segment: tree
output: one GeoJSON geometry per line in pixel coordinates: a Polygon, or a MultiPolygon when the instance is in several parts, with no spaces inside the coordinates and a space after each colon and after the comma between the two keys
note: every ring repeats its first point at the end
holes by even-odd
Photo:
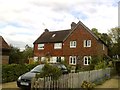
{"type": "Polygon", "coordinates": [[[10,64],[14,63],[19,64],[17,63],[22,63],[22,53],[21,53],[19,48],[15,47],[14,48],[11,44],[10,48],[11,46],[11,49],[9,57],[9,62],[10,64]]]}
{"type": "Polygon", "coordinates": [[[113,46],[112,48],[113,50],[112,49],[113,53],[117,54],[114,56],[117,56],[117,58],[120,58],[120,28],[116,27],[114,28],[113,28],[109,31],[109,35],[111,38],[113,42],[113,46]]]}
{"type": "Polygon", "coordinates": [[[25,49],[23,52],[23,56],[24,62],[28,63],[29,59],[29,58],[33,57],[33,48],[27,45],[26,44],[25,49]]]}
{"type": "Polygon", "coordinates": [[[101,33],[98,32],[98,30],[99,29],[93,28],[91,29],[94,34],[99,38],[101,38],[101,33]]]}

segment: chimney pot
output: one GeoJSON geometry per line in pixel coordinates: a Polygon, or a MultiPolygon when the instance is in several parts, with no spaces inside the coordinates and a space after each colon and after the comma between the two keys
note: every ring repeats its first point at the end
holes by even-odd
{"type": "Polygon", "coordinates": [[[71,24],[71,29],[73,29],[76,25],[75,21],[74,23],[73,21],[71,24]]]}
{"type": "Polygon", "coordinates": [[[49,30],[47,29],[43,30],[46,32],[49,32],[49,30]]]}

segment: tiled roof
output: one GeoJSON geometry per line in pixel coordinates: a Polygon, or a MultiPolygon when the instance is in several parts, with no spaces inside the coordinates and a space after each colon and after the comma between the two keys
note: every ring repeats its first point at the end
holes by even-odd
{"type": "Polygon", "coordinates": [[[0,48],[5,49],[10,49],[10,47],[1,35],[0,38],[0,48]]]}
{"type": "Polygon", "coordinates": [[[83,26],[85,29],[87,31],[97,40],[101,42],[106,45],[103,41],[99,38],[87,27],[86,27],[80,20],[77,24],[73,22],[72,22],[71,27],[72,28],[67,30],[63,30],[53,31],[51,32],[47,29],[45,29],[45,31],[34,43],[34,44],[37,43],[50,43],[59,42],[63,42],[70,36],[73,31],[74,33],[74,31],[78,26],[79,25],[83,26]]]}
{"type": "Polygon", "coordinates": [[[48,43],[61,42],[67,37],[67,34],[68,36],[71,31],[71,29],[69,29],[67,30],[53,31],[52,32],[48,31],[46,31],[33,43],[48,43]]]}

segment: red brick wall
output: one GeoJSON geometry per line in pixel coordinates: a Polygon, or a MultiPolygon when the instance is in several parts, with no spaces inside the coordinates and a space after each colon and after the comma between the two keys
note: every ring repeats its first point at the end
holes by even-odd
{"type": "Polygon", "coordinates": [[[106,46],[104,51],[103,48],[103,44],[99,41],[84,28],[83,26],[79,25],[65,41],[64,41],[62,49],[55,50],[54,47],[54,43],[49,43],[45,44],[45,46],[44,50],[37,50],[38,46],[37,48],[37,44],[33,47],[35,47],[34,52],[35,55],[38,56],[45,56],[45,54],[49,52],[52,56],[65,56],[66,58],[66,60],[68,60],[67,62],[69,62],[69,56],[72,55],[81,57],[80,58],[80,62],[83,66],[83,56],[90,56],[99,55],[103,55],[105,53],[107,56],[107,48],[106,46]],[[91,47],[84,47],[84,40],[91,40],[91,47]],[[77,47],[75,48],[70,48],[70,41],[77,41],[77,47]]]}
{"type": "Polygon", "coordinates": [[[46,43],[44,47],[44,50],[38,50],[38,45],[36,43],[34,47],[35,48],[34,51],[34,55],[37,56],[44,56],[48,53],[50,53],[51,56],[63,56],[63,48],[61,49],[54,49],[54,43],[46,43]]]}
{"type": "Polygon", "coordinates": [[[64,45],[63,50],[65,51],[63,51],[65,55],[81,55],[79,56],[88,55],[96,55],[97,53],[96,54],[97,50],[97,45],[98,41],[87,31],[81,26],[80,26],[76,28],[74,32],[70,35],[64,43],[64,45]],[[86,47],[85,49],[83,42],[84,44],[84,40],[91,40],[91,47],[86,47]],[[72,41],[73,40],[77,41],[77,47],[75,48],[70,48],[70,41],[72,41]]]}

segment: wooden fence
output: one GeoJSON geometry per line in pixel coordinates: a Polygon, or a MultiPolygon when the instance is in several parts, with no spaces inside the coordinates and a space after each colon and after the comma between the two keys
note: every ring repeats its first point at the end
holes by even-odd
{"type": "Polygon", "coordinates": [[[34,78],[32,81],[31,86],[31,88],[37,89],[38,88],[45,88],[49,89],[54,88],[55,90],[61,88],[81,88],[81,85],[83,81],[93,82],[98,79],[105,77],[106,75],[109,76],[110,76],[110,74],[112,70],[111,68],[105,68],[107,69],[103,69],[97,70],[87,71],[76,73],[70,73],[66,75],[62,75],[57,81],[53,81],[51,78],[51,77],[40,78],[38,79],[34,78]]]}

